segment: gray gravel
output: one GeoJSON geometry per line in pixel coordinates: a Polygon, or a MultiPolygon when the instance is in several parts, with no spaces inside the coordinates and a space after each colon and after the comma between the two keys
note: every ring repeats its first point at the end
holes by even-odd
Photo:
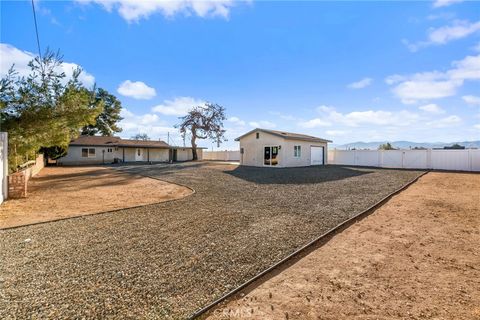
{"type": "Polygon", "coordinates": [[[117,168],[187,185],[195,189],[196,193],[181,200],[103,214],[8,230],[0,231],[0,319],[21,318],[184,318],[284,257],[320,234],[371,205],[420,174],[420,171],[409,171],[333,166],[283,169],[247,168],[205,163],[193,163],[172,167],[159,165],[122,167],[117,168]]]}

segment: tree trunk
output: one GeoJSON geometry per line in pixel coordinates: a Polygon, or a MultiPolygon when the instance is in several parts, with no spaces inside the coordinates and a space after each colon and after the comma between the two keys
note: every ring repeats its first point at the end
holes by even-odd
{"type": "Polygon", "coordinates": [[[192,136],[191,140],[192,150],[193,159],[191,160],[195,161],[198,160],[197,150],[196,139],[196,134],[192,132],[192,136]]]}

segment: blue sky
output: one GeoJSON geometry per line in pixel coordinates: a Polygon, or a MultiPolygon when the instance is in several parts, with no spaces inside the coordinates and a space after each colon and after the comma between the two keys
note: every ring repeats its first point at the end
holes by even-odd
{"type": "MultiPolygon", "coordinates": [[[[86,85],[95,84],[117,95],[125,106],[122,136],[127,138],[137,133],[146,133],[153,138],[165,140],[169,131],[173,143],[182,144],[177,132],[173,126],[191,105],[210,101],[226,106],[228,119],[225,124],[229,141],[219,148],[236,149],[235,137],[255,127],[269,128],[304,133],[331,139],[338,144],[356,141],[400,140],[427,141],[480,140],[480,2],[453,0],[406,2],[372,1],[363,2],[283,1],[203,1],[181,0],[168,2],[121,0],[101,0],[65,2],[36,0],[41,47],[61,50],[65,61],[64,70],[68,73],[72,66],[79,65],[85,70],[83,80],[86,85]]],[[[27,60],[37,52],[30,1],[1,1],[1,74],[14,62],[23,73],[27,60]]],[[[200,145],[211,148],[209,140],[200,145]]]]}

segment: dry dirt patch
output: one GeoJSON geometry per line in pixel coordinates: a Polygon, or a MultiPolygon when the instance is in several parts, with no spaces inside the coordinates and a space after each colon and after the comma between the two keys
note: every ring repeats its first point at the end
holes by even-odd
{"type": "Polygon", "coordinates": [[[279,270],[268,279],[262,279],[209,314],[212,319],[227,318],[272,319],[422,319],[480,319],[480,187],[480,174],[429,173],[368,217],[339,234],[326,244],[287,268],[279,270]]]}
{"type": "Polygon", "coordinates": [[[28,198],[8,200],[0,206],[0,228],[10,227],[64,218],[144,205],[161,202],[184,197],[192,193],[191,189],[182,186],[146,177],[124,173],[104,167],[48,167],[41,170],[40,174],[30,180],[28,198]]]}

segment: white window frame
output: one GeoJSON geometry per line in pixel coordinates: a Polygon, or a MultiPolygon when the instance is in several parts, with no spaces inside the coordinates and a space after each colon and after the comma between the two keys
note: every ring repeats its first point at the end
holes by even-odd
{"type": "Polygon", "coordinates": [[[301,145],[295,145],[294,148],[294,158],[301,158],[301,145]]]}

